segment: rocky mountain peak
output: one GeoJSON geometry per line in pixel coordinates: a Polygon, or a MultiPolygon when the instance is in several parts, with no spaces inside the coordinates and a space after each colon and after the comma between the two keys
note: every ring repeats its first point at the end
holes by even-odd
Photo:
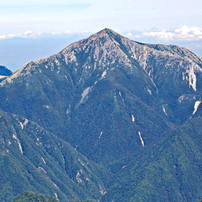
{"type": "MultiPolygon", "coordinates": [[[[120,70],[131,74],[141,75],[144,78],[148,76],[153,83],[158,88],[162,88],[162,93],[167,92],[166,88],[163,83],[167,82],[168,75],[172,74],[172,78],[178,78],[183,86],[188,86],[189,89],[196,92],[199,88],[200,79],[195,76],[201,71],[202,63],[202,59],[187,49],[172,45],[166,46],[167,45],[144,44],[129,40],[127,37],[122,36],[110,29],[106,28],[94,34],[87,38],[71,44],[64,49],[59,53],[48,58],[31,62],[27,64],[10,77],[1,83],[1,85],[12,82],[17,78],[21,83],[21,78],[32,78],[38,74],[40,75],[44,73],[44,71],[51,71],[57,77],[61,78],[68,73],[70,73],[73,80],[71,80],[74,86],[85,82],[86,79],[92,78],[93,82],[97,82],[100,78],[104,78],[106,75],[111,76],[115,72],[120,70]]],[[[166,86],[172,86],[171,83],[177,83],[173,81],[166,84],[166,86]]],[[[177,91],[175,96],[180,96],[181,92],[177,91]]],[[[178,84],[176,84],[176,89],[178,89],[178,84]]]]}
{"type": "Polygon", "coordinates": [[[104,29],[96,33],[95,35],[102,36],[102,35],[106,35],[106,34],[110,36],[114,35],[115,36],[121,36],[121,35],[111,29],[107,28],[104,29]]]}
{"type": "MultiPolygon", "coordinates": [[[[76,63],[80,68],[85,69],[90,64],[91,68],[93,67],[94,70],[98,68],[102,68],[107,66],[109,68],[114,65],[112,64],[118,63],[123,65],[126,67],[131,67],[131,62],[126,53],[123,49],[124,49],[124,47],[122,43],[122,41],[125,37],[122,36],[110,29],[105,28],[107,29],[102,30],[99,32],[92,35],[88,38],[74,43],[69,46],[62,51],[61,54],[65,57],[65,61],[68,66],[72,63],[76,63]],[[81,55],[86,60],[85,62],[82,58],[82,65],[79,65],[78,60],[81,59],[81,55]]],[[[130,39],[126,39],[124,40],[128,40],[130,39]]]]}
{"type": "Polygon", "coordinates": [[[25,65],[17,71],[2,84],[11,83],[16,79],[21,78],[27,78],[36,73],[36,72],[41,73],[49,69],[54,72],[60,72],[67,68],[77,78],[78,82],[81,80],[81,77],[88,77],[92,75],[96,71],[100,78],[105,75],[107,70],[114,69],[117,65],[125,68],[127,72],[133,72],[133,66],[130,59],[128,58],[127,51],[125,51],[124,44],[123,46],[122,41],[129,43],[130,40],[122,36],[110,29],[106,28],[94,34],[87,38],[71,44],[64,49],[59,53],[55,55],[50,56],[49,58],[32,61],[25,65]],[[58,70],[58,65],[59,67],[60,70],[58,70]]]}

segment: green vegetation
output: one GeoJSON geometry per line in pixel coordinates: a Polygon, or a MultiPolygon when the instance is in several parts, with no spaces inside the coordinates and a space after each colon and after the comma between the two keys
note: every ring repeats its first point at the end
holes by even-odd
{"type": "Polygon", "coordinates": [[[88,199],[89,200],[79,201],[70,201],[73,202],[96,202],[96,201],[88,199]]]}
{"type": "MultiPolygon", "coordinates": [[[[33,192],[23,192],[23,193],[16,197],[12,202],[58,202],[55,198],[45,195],[41,194],[37,194],[33,192]]],[[[70,202],[96,202],[96,201],[88,199],[89,200],[85,200],[79,201],[80,200],[72,201],[70,202]]]]}
{"type": "Polygon", "coordinates": [[[89,161],[75,150],[67,143],[40,127],[36,124],[21,117],[15,115],[11,115],[0,110],[0,133],[1,137],[0,142],[0,201],[10,202],[14,197],[25,191],[33,191],[37,193],[41,193],[52,196],[56,194],[61,201],[67,201],[72,199],[79,200],[88,198],[99,199],[101,198],[100,187],[104,190],[111,177],[110,172],[105,168],[89,161]]]}
{"type": "Polygon", "coordinates": [[[108,190],[106,195],[102,198],[102,202],[113,201],[119,201],[123,202],[132,201],[147,201],[151,202],[156,201],[160,202],[171,201],[184,201],[195,202],[201,195],[202,186],[200,182],[202,181],[202,175],[201,171],[202,165],[202,124],[201,126],[202,118],[195,118],[188,123],[175,130],[164,139],[160,141],[137,156],[133,156],[125,162],[125,167],[120,170],[112,184],[108,190]]]}
{"type": "Polygon", "coordinates": [[[32,192],[25,192],[21,194],[12,201],[15,202],[58,202],[55,198],[48,196],[40,194],[36,194],[32,192]]]}

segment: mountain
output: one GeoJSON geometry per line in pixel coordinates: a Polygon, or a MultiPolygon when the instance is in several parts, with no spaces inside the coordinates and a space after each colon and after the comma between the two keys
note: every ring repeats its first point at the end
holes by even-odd
{"type": "Polygon", "coordinates": [[[90,198],[95,199],[100,199],[104,192],[107,184],[111,177],[110,172],[103,167],[91,162],[72,148],[69,144],[63,141],[32,122],[19,116],[8,114],[0,110],[0,179],[1,183],[0,188],[0,201],[10,201],[16,196],[25,191],[32,191],[53,196],[62,201],[74,200],[90,198]]]}
{"type": "MultiPolygon", "coordinates": [[[[13,168],[19,167],[30,190],[23,187],[16,192],[14,187],[6,192],[13,197],[24,191],[32,191],[52,196],[56,193],[60,201],[92,199],[103,201],[183,201],[191,201],[198,200],[201,196],[202,191],[200,183],[201,177],[200,166],[201,150],[196,140],[200,135],[202,84],[201,86],[202,68],[202,58],[182,47],[172,45],[146,44],[132,41],[109,29],[105,29],[89,37],[71,44],[60,52],[47,58],[29,62],[0,83],[0,105],[2,117],[7,127],[2,129],[1,136],[9,142],[12,136],[16,147],[11,156],[5,154],[10,147],[2,142],[2,156],[10,159],[5,165],[11,164],[13,168]],[[34,185],[30,180],[34,174],[29,171],[27,165],[32,165],[33,170],[40,170],[43,183],[39,187],[37,179],[34,185]],[[38,138],[42,144],[40,151],[35,144],[38,138]],[[45,166],[42,157],[53,163],[45,166]],[[54,182],[60,189],[56,192],[57,188],[49,179],[54,182]],[[198,125],[196,132],[194,128],[197,121],[198,125]],[[14,133],[14,129],[21,131],[14,133]],[[43,168],[48,174],[42,172],[43,168]],[[68,166],[75,162],[74,166],[68,166]],[[24,152],[25,147],[28,151],[24,152]],[[36,136],[40,131],[40,135],[36,136]]],[[[6,182],[14,178],[11,170],[5,169],[6,182]]],[[[5,200],[6,198],[5,191],[1,191],[5,200]]],[[[13,182],[9,186],[13,186],[13,182]]]]}
{"type": "Polygon", "coordinates": [[[106,194],[102,199],[102,201],[147,201],[151,202],[156,201],[160,202],[169,201],[175,201],[179,202],[184,201],[194,202],[199,200],[202,196],[202,187],[201,183],[202,179],[202,148],[201,144],[202,140],[202,125],[201,127],[202,117],[198,117],[193,119],[188,123],[171,132],[167,137],[146,150],[143,154],[131,157],[127,164],[122,162],[122,169],[117,173],[116,178],[112,183],[106,194]]]}
{"type": "Polygon", "coordinates": [[[8,78],[1,83],[1,87],[0,96],[5,99],[0,100],[2,109],[8,112],[17,114],[35,122],[46,129],[68,142],[80,152],[96,162],[105,164],[138,150],[162,137],[166,131],[172,129],[172,124],[164,117],[158,114],[156,109],[162,101],[157,88],[155,84],[146,72],[132,55],[128,48],[133,45],[140,45],[110,30],[106,29],[88,38],[72,44],[59,53],[48,58],[28,63],[8,78]]]}
{"type": "Polygon", "coordinates": [[[12,71],[11,71],[4,66],[1,66],[0,64],[0,82],[4,80],[5,79],[7,78],[5,77],[12,75],[12,71]]]}

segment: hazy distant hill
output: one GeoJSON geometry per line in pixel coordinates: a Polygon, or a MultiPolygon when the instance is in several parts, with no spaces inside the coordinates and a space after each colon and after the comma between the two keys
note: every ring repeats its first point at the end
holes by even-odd
{"type": "Polygon", "coordinates": [[[5,77],[12,75],[12,72],[4,66],[1,66],[0,64],[0,82],[4,80],[5,79],[7,78],[5,77]]]}
{"type": "Polygon", "coordinates": [[[3,76],[8,76],[12,75],[12,71],[11,71],[4,66],[1,66],[0,64],[0,75],[3,76]]]}

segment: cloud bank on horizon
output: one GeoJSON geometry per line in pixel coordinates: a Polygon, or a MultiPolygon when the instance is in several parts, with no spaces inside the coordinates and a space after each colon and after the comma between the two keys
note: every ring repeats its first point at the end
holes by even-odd
{"type": "MultiPolygon", "coordinates": [[[[134,31],[126,33],[123,33],[123,35],[131,39],[136,39],[136,40],[140,39],[144,39],[153,40],[164,42],[181,41],[181,42],[186,41],[202,41],[202,27],[193,27],[183,26],[179,28],[172,30],[168,30],[164,29],[162,30],[141,31],[143,32],[134,31]]],[[[74,31],[54,32],[48,32],[34,33],[33,31],[29,30],[27,32],[15,34],[1,35],[0,36],[0,40],[6,39],[17,38],[32,38],[30,39],[48,37],[50,38],[55,37],[55,38],[60,37],[67,37],[77,35],[81,35],[85,36],[93,33],[89,31],[74,31]]]]}
{"type": "Polygon", "coordinates": [[[168,30],[164,29],[160,31],[145,31],[139,34],[133,35],[133,33],[128,33],[127,36],[130,37],[139,39],[144,38],[154,38],[160,41],[198,41],[202,40],[202,27],[194,27],[182,26],[181,28],[173,30],[168,30]]]}
{"type": "Polygon", "coordinates": [[[29,30],[23,33],[11,34],[4,35],[0,35],[0,40],[16,38],[33,39],[40,38],[44,38],[46,37],[51,38],[56,37],[54,38],[61,37],[67,37],[75,35],[85,35],[91,32],[85,31],[71,31],[57,32],[59,33],[53,32],[48,32],[34,33],[33,31],[29,30]]]}

